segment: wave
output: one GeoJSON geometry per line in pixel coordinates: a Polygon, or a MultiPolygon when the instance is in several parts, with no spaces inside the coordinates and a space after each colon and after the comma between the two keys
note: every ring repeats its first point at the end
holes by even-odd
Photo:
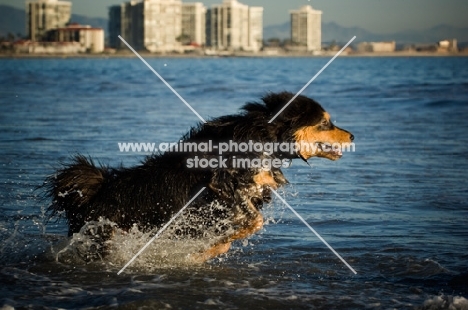
{"type": "Polygon", "coordinates": [[[462,296],[458,296],[446,295],[442,294],[440,295],[431,297],[425,300],[423,306],[419,309],[424,310],[440,310],[444,309],[453,310],[468,310],[468,300],[462,296]]]}

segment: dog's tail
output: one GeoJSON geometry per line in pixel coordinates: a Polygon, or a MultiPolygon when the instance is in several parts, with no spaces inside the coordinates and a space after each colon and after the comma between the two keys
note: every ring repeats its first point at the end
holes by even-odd
{"type": "Polygon", "coordinates": [[[86,221],[91,211],[90,205],[103,184],[108,173],[108,169],[102,166],[98,168],[91,159],[81,155],[74,156],[70,163],[66,164],[53,175],[49,176],[46,180],[44,184],[46,188],[46,195],[52,199],[52,203],[48,209],[51,213],[51,217],[57,215],[66,217],[69,225],[69,235],[79,231],[86,221]]]}

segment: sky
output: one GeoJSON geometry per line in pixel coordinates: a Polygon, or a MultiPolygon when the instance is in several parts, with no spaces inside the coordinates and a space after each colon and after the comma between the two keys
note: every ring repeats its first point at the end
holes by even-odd
{"type": "MultiPolygon", "coordinates": [[[[240,0],[239,2],[253,6],[264,6],[264,26],[286,23],[289,19],[289,11],[308,4],[314,8],[323,12],[322,22],[334,22],[347,27],[360,27],[375,33],[393,33],[408,30],[420,30],[443,24],[459,27],[468,27],[468,0],[240,0]]],[[[93,17],[107,17],[109,6],[126,2],[125,0],[72,0],[72,13],[93,17]]],[[[0,0],[0,4],[24,8],[26,0],[0,0]]],[[[200,0],[208,7],[215,4],[222,3],[222,0],[200,0]]],[[[196,2],[196,0],[186,0],[182,2],[196,2]]]]}

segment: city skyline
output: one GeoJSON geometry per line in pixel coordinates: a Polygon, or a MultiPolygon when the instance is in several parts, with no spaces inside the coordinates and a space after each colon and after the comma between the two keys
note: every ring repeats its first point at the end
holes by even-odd
{"type": "Polygon", "coordinates": [[[146,50],[152,52],[180,52],[193,51],[197,47],[207,47],[214,50],[219,50],[259,52],[263,45],[263,7],[250,7],[235,0],[226,1],[221,4],[207,8],[201,2],[183,2],[179,0],[169,1],[132,1],[110,7],[109,12],[109,30],[110,36],[109,47],[118,48],[128,43],[115,39],[120,33],[129,44],[139,50],[146,50]]]}
{"type": "MultiPolygon", "coordinates": [[[[254,0],[243,0],[242,3],[251,6],[264,6],[264,26],[283,24],[290,20],[290,11],[304,5],[310,5],[315,9],[323,11],[322,22],[335,22],[346,27],[360,27],[378,33],[390,33],[408,30],[420,30],[443,24],[459,27],[468,27],[465,14],[468,10],[468,1],[464,0],[414,0],[410,1],[400,0],[388,1],[366,0],[353,0],[349,1],[337,0],[315,0],[311,1],[299,0],[282,1],[254,0]]],[[[70,0],[73,4],[72,13],[92,17],[108,17],[108,8],[113,5],[120,4],[125,1],[119,0],[70,0]]],[[[0,0],[0,4],[24,9],[26,0],[0,0]]],[[[187,2],[201,2],[208,8],[215,4],[220,4],[224,0],[206,0],[202,1],[183,1],[187,2]]]]}

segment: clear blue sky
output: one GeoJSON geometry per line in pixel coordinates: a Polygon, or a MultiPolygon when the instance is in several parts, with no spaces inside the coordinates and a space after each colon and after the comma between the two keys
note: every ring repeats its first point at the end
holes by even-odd
{"type": "MultiPolygon", "coordinates": [[[[410,29],[419,30],[442,24],[446,24],[459,27],[468,27],[468,0],[310,0],[240,0],[242,3],[264,7],[264,21],[265,25],[281,24],[289,20],[289,10],[298,8],[303,5],[310,4],[315,8],[323,11],[322,20],[326,22],[333,21],[343,26],[351,27],[355,25],[376,33],[391,33],[410,29]]],[[[73,13],[93,17],[106,17],[108,6],[125,2],[124,0],[71,0],[73,13]]],[[[25,0],[0,0],[1,4],[24,8],[25,0]]],[[[208,7],[214,4],[221,3],[223,0],[201,0],[208,7]]],[[[197,2],[190,0],[186,0],[183,2],[197,2]]]]}

